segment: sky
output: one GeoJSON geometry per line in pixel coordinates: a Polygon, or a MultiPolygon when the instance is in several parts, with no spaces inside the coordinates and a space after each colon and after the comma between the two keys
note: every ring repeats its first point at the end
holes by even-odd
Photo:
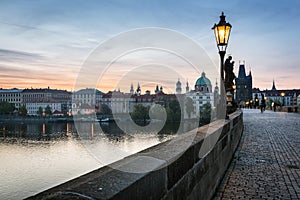
{"type": "Polygon", "coordinates": [[[153,91],[155,85],[163,85],[168,91],[172,92],[179,77],[184,87],[188,80],[191,88],[204,70],[214,86],[219,76],[219,56],[212,28],[214,23],[218,23],[220,14],[224,11],[227,21],[231,23],[232,29],[227,50],[227,54],[232,56],[235,63],[234,70],[237,75],[239,61],[245,62],[247,74],[251,69],[253,80],[253,86],[262,89],[271,89],[274,79],[277,89],[300,89],[299,73],[300,51],[300,18],[298,14],[300,7],[300,1],[296,0],[239,0],[217,1],[192,0],[188,1],[155,0],[151,1],[123,0],[112,1],[80,0],[65,1],[59,0],[27,0],[22,1],[0,0],[0,88],[43,88],[48,87],[60,89],[75,90],[79,87],[91,85],[78,85],[78,82],[89,82],[88,78],[93,78],[92,83],[103,92],[116,89],[120,89],[125,92],[129,91],[131,82],[135,88],[138,83],[144,88],[149,88],[153,91]],[[195,61],[196,68],[191,67],[189,60],[185,60],[178,54],[171,49],[180,50],[184,45],[182,41],[192,41],[201,47],[195,53],[194,49],[187,50],[182,54],[198,54],[201,61],[195,61]],[[143,39],[156,35],[150,41],[159,47],[165,41],[174,45],[168,49],[155,49],[139,48],[138,44],[144,47],[143,39]],[[125,37],[126,33],[136,33],[136,31],[148,27],[162,28],[161,35],[167,30],[171,30],[170,38],[167,34],[162,37],[148,32],[138,35],[130,34],[125,37]],[[128,46],[113,57],[108,56],[100,59],[101,56],[111,49],[121,49],[128,42],[128,46]],[[84,73],[94,75],[80,81],[84,73]],[[182,36],[186,37],[182,40],[176,40],[182,36]],[[110,62],[109,66],[103,64],[110,62]]]}

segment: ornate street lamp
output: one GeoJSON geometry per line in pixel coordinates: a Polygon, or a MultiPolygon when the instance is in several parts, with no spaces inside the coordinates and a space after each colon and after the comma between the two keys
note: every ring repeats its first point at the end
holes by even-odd
{"type": "MultiPolygon", "coordinates": [[[[225,91],[223,86],[222,88],[222,83],[224,86],[224,58],[226,53],[226,49],[228,44],[230,33],[232,27],[231,24],[226,22],[224,13],[222,11],[222,15],[220,16],[220,20],[218,24],[214,24],[213,28],[218,48],[220,57],[220,74],[221,78],[220,82],[221,100],[221,108],[224,108],[225,100],[225,91]]],[[[226,111],[226,118],[228,118],[227,113],[226,111]]],[[[219,112],[220,112],[224,109],[220,109],[219,112]]]]}

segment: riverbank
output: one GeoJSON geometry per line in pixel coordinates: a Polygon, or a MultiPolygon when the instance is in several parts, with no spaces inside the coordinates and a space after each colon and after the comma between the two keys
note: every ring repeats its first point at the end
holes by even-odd
{"type": "Polygon", "coordinates": [[[16,116],[1,116],[0,118],[0,122],[11,123],[15,123],[13,122],[20,123],[40,123],[57,122],[73,122],[73,118],[71,117],[47,117],[29,116],[24,117],[16,116]]]}

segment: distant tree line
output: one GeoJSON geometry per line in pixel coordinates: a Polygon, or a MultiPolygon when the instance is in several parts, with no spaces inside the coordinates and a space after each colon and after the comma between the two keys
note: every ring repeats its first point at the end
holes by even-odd
{"type": "MultiPolygon", "coordinates": [[[[17,112],[17,110],[13,103],[4,102],[0,102],[0,114],[13,114],[16,110],[17,112]]],[[[19,107],[19,112],[18,110],[17,114],[23,116],[27,115],[27,110],[25,106],[23,105],[19,107]]]]}
{"type": "MultiPolygon", "coordinates": [[[[162,107],[155,107],[151,109],[150,108],[149,106],[145,106],[141,104],[135,105],[135,107],[133,113],[131,113],[131,116],[134,121],[141,121],[145,122],[150,119],[149,112],[153,119],[157,119],[161,120],[164,113],[162,112],[166,112],[167,117],[166,121],[169,122],[180,122],[182,118],[180,104],[177,100],[173,100],[169,102],[165,108],[161,106],[162,107]]],[[[205,103],[200,109],[200,111],[199,116],[200,114],[199,124],[202,125],[207,124],[211,122],[212,112],[212,108],[210,103],[205,103]]],[[[193,107],[189,106],[187,107],[189,108],[186,107],[188,115],[190,116],[190,113],[195,112],[193,107]]],[[[192,104],[187,104],[190,105],[192,104]]]]}
{"type": "Polygon", "coordinates": [[[6,102],[0,102],[0,114],[12,114],[14,112],[15,108],[14,104],[6,102]]]}
{"type": "Polygon", "coordinates": [[[24,116],[26,116],[28,112],[25,105],[21,105],[23,106],[20,106],[19,111],[19,115],[24,116]]]}
{"type": "Polygon", "coordinates": [[[209,124],[211,121],[211,116],[212,108],[210,103],[207,103],[203,105],[200,109],[200,125],[202,125],[209,124]]]}
{"type": "Polygon", "coordinates": [[[162,116],[164,116],[165,111],[167,116],[166,121],[169,122],[180,122],[181,118],[181,110],[179,102],[176,100],[172,100],[168,102],[163,106],[156,106],[151,109],[150,110],[150,106],[145,106],[141,104],[139,104],[135,105],[134,110],[131,114],[132,119],[135,121],[141,121],[145,122],[150,119],[149,112],[151,112],[151,115],[153,119],[155,119],[162,120],[162,116]]]}
{"type": "Polygon", "coordinates": [[[44,109],[40,106],[37,111],[37,115],[42,116],[44,114],[48,116],[53,114],[51,110],[51,108],[48,104],[45,109],[45,111],[42,110],[44,109]]]}

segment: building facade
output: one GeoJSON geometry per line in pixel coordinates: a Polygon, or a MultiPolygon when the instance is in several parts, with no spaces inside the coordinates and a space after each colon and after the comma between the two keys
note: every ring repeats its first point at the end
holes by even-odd
{"type": "Polygon", "coordinates": [[[129,93],[124,93],[120,91],[110,91],[102,96],[102,103],[108,105],[109,108],[111,109],[112,113],[122,114],[133,112],[133,102],[135,101],[133,97],[135,95],[127,94],[129,93]]]}
{"type": "Polygon", "coordinates": [[[263,94],[268,105],[270,106],[272,103],[273,102],[279,105],[290,107],[295,107],[299,105],[297,101],[297,98],[300,94],[300,89],[294,89],[290,90],[288,89],[284,89],[278,90],[275,85],[275,81],[273,81],[273,84],[271,89],[269,90],[262,90],[262,91],[257,88],[253,89],[252,97],[254,103],[257,96],[258,101],[261,102],[262,94],[263,94]]]}
{"type": "Polygon", "coordinates": [[[72,97],[72,103],[74,103],[79,104],[79,103],[91,105],[97,105],[100,101],[101,103],[102,97],[104,93],[97,89],[91,88],[85,88],[87,89],[83,89],[73,92],[72,97]]]}
{"type": "Polygon", "coordinates": [[[0,102],[5,102],[12,103],[18,111],[19,108],[22,104],[23,100],[22,96],[22,92],[23,90],[15,88],[11,89],[0,89],[0,102]]]}
{"type": "Polygon", "coordinates": [[[72,93],[65,90],[50,89],[49,86],[48,88],[32,89],[25,89],[21,92],[22,100],[22,104],[26,106],[26,108],[29,112],[30,109],[30,115],[34,115],[35,105],[36,105],[40,104],[42,108],[43,108],[45,104],[50,106],[52,113],[56,110],[63,113],[63,114],[67,114],[71,109],[71,95],[72,93]]]}
{"type": "Polygon", "coordinates": [[[38,112],[38,111],[41,107],[43,111],[44,116],[45,115],[45,111],[47,106],[49,106],[51,109],[52,113],[61,112],[62,112],[62,103],[54,99],[53,99],[47,98],[49,99],[36,99],[29,102],[25,103],[28,115],[39,115],[38,112]]]}
{"type": "Polygon", "coordinates": [[[211,82],[206,76],[205,72],[203,72],[200,78],[198,78],[195,84],[195,89],[190,91],[185,94],[184,113],[184,119],[188,119],[199,118],[200,114],[200,111],[204,104],[209,103],[213,108],[215,104],[214,99],[215,95],[212,90],[212,86],[211,82]],[[194,111],[190,113],[187,112],[188,101],[193,103],[194,111]],[[193,101],[188,100],[189,97],[193,101]]]}
{"type": "Polygon", "coordinates": [[[104,93],[97,89],[93,88],[87,88],[83,89],[73,92],[72,97],[72,113],[73,115],[80,114],[88,114],[95,113],[100,106],[102,102],[102,98],[104,94],[104,93]]]}

